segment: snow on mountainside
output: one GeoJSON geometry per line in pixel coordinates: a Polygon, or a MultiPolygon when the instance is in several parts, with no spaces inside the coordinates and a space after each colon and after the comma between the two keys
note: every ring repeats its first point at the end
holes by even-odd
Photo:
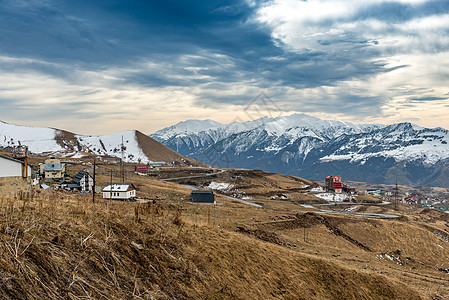
{"type": "Polygon", "coordinates": [[[366,134],[361,134],[343,138],[338,143],[342,145],[334,150],[332,154],[322,157],[321,160],[326,161],[349,160],[351,162],[358,162],[362,165],[367,159],[375,157],[392,158],[397,162],[419,160],[424,164],[430,166],[438,162],[443,159],[449,158],[449,132],[443,128],[427,129],[408,123],[401,123],[388,126],[382,129],[366,134]]]}
{"type": "Polygon", "coordinates": [[[295,114],[290,116],[274,118],[266,118],[243,123],[222,124],[209,120],[205,121],[189,120],[159,131],[151,135],[155,139],[184,155],[208,163],[225,167],[255,168],[313,179],[319,179],[330,173],[340,174],[352,180],[386,183],[394,177],[407,184],[431,184],[441,186],[449,186],[445,176],[449,173],[449,132],[441,128],[429,129],[408,123],[388,125],[372,124],[355,124],[347,122],[320,119],[303,114],[295,114]]]}
{"type": "Polygon", "coordinates": [[[147,155],[145,155],[137,142],[136,135],[136,131],[125,131],[108,135],[100,136],[88,136],[74,135],[82,146],[82,148],[85,152],[89,152],[89,150],[94,153],[100,155],[109,155],[114,156],[121,157],[121,149],[122,139],[123,137],[124,153],[124,159],[129,162],[148,161],[147,155]]]}
{"type": "Polygon", "coordinates": [[[174,136],[185,136],[206,130],[211,130],[225,126],[220,123],[210,120],[187,120],[189,121],[184,121],[172,126],[166,128],[154,134],[161,139],[168,139],[174,136]]]}
{"type": "Polygon", "coordinates": [[[131,162],[164,161],[170,163],[176,161],[183,165],[186,162],[185,158],[174,151],[138,131],[133,130],[100,136],[88,136],[78,135],[65,131],[49,128],[20,126],[8,124],[0,121],[0,147],[5,148],[9,146],[13,147],[22,145],[27,146],[31,153],[50,155],[55,155],[63,157],[78,157],[83,155],[83,153],[90,153],[98,155],[105,155],[121,157],[122,138],[124,147],[124,161],[131,162]]]}
{"type": "Polygon", "coordinates": [[[382,127],[385,125],[373,124],[362,125],[339,121],[323,120],[303,114],[294,114],[290,116],[271,118],[263,118],[242,123],[236,122],[229,124],[223,124],[209,120],[188,120],[158,131],[150,136],[160,142],[183,155],[190,156],[194,156],[200,152],[204,151],[206,148],[230,138],[234,138],[239,141],[238,145],[234,143],[235,148],[243,149],[247,149],[258,143],[265,147],[258,147],[259,151],[276,152],[293,143],[300,140],[305,137],[321,142],[330,140],[344,134],[353,134],[371,131],[382,127]],[[245,140],[245,132],[256,131],[264,135],[265,140],[245,140]],[[244,138],[237,138],[239,134],[244,138]]]}
{"type": "Polygon", "coordinates": [[[36,153],[56,151],[62,150],[61,146],[56,142],[55,137],[59,131],[49,128],[45,128],[21,126],[14,125],[5,123],[0,121],[0,146],[6,147],[10,146],[29,145],[29,151],[36,153]]]}
{"type": "Polygon", "coordinates": [[[187,120],[158,131],[149,135],[159,141],[167,141],[178,138],[210,135],[219,133],[221,137],[239,133],[257,128],[264,128],[268,134],[274,136],[282,136],[295,137],[312,136],[325,140],[339,136],[342,134],[366,132],[375,129],[383,127],[385,125],[375,124],[356,124],[340,121],[324,120],[303,114],[292,114],[294,115],[274,118],[263,118],[252,121],[244,122],[236,122],[229,124],[223,124],[210,120],[187,120]]]}

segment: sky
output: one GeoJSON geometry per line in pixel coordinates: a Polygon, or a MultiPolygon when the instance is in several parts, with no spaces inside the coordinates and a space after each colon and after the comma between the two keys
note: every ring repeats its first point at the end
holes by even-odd
{"type": "Polygon", "coordinates": [[[211,119],[225,123],[250,120],[262,116],[287,115],[298,112],[326,119],[336,119],[358,123],[383,123],[410,122],[427,127],[449,127],[449,0],[282,0],[268,1],[246,0],[220,1],[169,0],[163,1],[119,0],[73,1],[51,0],[0,0],[0,120],[19,125],[53,127],[90,135],[105,134],[132,129],[149,133],[188,119],[211,119]]]}

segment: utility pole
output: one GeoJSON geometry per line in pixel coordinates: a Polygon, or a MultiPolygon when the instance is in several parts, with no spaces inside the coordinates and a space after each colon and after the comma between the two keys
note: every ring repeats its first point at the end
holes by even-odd
{"type": "Polygon", "coordinates": [[[92,196],[92,201],[94,204],[95,200],[95,188],[96,172],[96,157],[94,156],[93,173],[93,179],[92,196]]]}
{"type": "Polygon", "coordinates": [[[124,149],[123,134],[122,136],[121,153],[121,171],[122,183],[126,182],[125,181],[125,177],[124,160],[124,149]]]}
{"type": "Polygon", "coordinates": [[[398,193],[398,183],[396,178],[396,183],[394,196],[395,202],[395,210],[398,210],[398,206],[396,205],[398,205],[397,201],[398,203],[397,199],[398,193]]]}
{"type": "Polygon", "coordinates": [[[113,188],[112,181],[112,174],[113,170],[111,168],[110,172],[111,170],[110,177],[110,200],[112,200],[112,186],[113,188]]]}

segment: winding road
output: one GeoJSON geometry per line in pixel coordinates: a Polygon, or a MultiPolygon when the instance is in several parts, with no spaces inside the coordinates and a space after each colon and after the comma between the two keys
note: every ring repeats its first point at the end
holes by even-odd
{"type": "MultiPolygon", "coordinates": [[[[362,217],[366,218],[387,219],[396,219],[401,217],[400,215],[392,214],[386,214],[370,213],[366,213],[347,211],[338,211],[326,210],[318,208],[312,205],[300,205],[306,208],[310,208],[317,209],[316,213],[329,214],[344,215],[348,215],[362,217]]],[[[360,205],[358,204],[352,204],[355,205],[360,205]]]]}
{"type": "MultiPolygon", "coordinates": [[[[263,206],[258,204],[241,199],[234,197],[229,196],[221,194],[218,194],[232,200],[235,200],[243,203],[254,207],[262,208],[263,206]]],[[[183,186],[190,189],[194,190],[198,190],[198,188],[194,187],[195,186],[181,184],[181,186],[183,186]]]]}

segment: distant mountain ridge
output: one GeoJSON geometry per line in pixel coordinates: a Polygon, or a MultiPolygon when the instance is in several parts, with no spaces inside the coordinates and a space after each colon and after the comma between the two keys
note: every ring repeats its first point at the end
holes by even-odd
{"type": "Polygon", "coordinates": [[[389,125],[375,124],[355,124],[348,122],[324,120],[303,114],[295,114],[290,116],[274,118],[266,118],[244,123],[221,124],[210,120],[193,120],[185,121],[158,131],[149,136],[185,156],[218,166],[228,167],[255,168],[312,179],[319,180],[330,174],[339,174],[348,180],[365,181],[376,183],[393,183],[397,178],[399,183],[411,185],[429,185],[449,187],[448,177],[449,173],[449,132],[442,128],[427,129],[410,123],[402,123],[389,125]]]}
{"type": "MultiPolygon", "coordinates": [[[[287,117],[269,118],[263,118],[253,121],[241,123],[237,122],[230,124],[223,124],[210,120],[191,120],[185,121],[158,131],[150,135],[151,137],[173,149],[178,149],[176,150],[185,155],[193,154],[205,147],[221,141],[234,135],[238,135],[248,131],[265,132],[270,141],[267,145],[267,150],[271,151],[290,143],[294,140],[306,137],[320,141],[326,141],[346,133],[359,133],[373,130],[383,126],[378,124],[371,124],[363,125],[353,124],[348,122],[323,120],[303,114],[295,114],[287,117]],[[193,150],[190,154],[188,149],[193,150]]],[[[240,145],[246,144],[244,141],[240,141],[240,145]]],[[[261,141],[253,141],[257,144],[261,141]]]]}
{"type": "Polygon", "coordinates": [[[33,127],[13,125],[0,121],[0,147],[17,146],[22,145],[27,146],[31,153],[47,155],[56,155],[62,157],[81,157],[87,153],[99,155],[105,155],[121,157],[122,138],[124,147],[124,161],[130,162],[164,161],[168,163],[176,162],[180,164],[198,163],[187,159],[171,149],[161,144],[150,137],[136,130],[132,130],[101,136],[88,136],[80,135],[66,131],[57,129],[41,127],[33,127]]]}

